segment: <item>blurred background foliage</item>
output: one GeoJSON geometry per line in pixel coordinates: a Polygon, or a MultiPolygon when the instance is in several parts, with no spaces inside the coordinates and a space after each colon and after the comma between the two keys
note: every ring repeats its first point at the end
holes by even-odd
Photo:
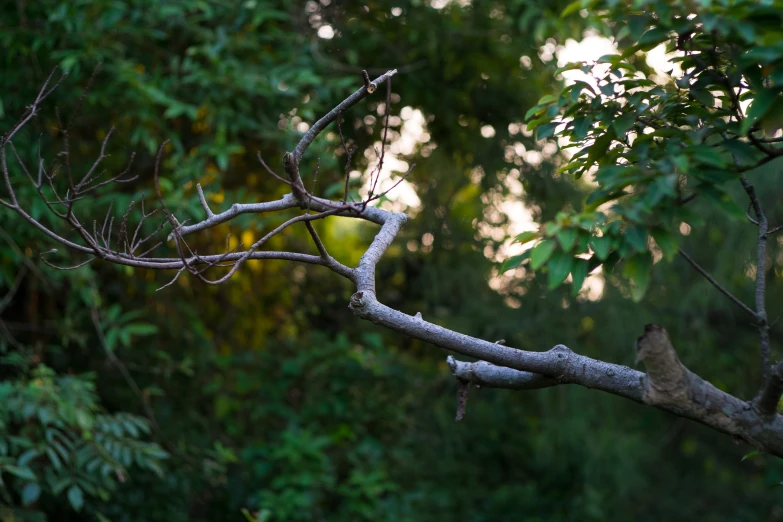
{"type": "MultiPolygon", "coordinates": [[[[0,208],[0,520],[195,521],[199,520],[336,521],[426,521],[783,520],[782,463],[762,456],[741,460],[749,449],[698,425],[606,395],[571,386],[526,393],[472,389],[466,420],[454,423],[454,384],[441,351],[357,320],[346,308],[351,287],[328,271],[276,261],[253,262],[223,287],[206,287],[185,278],[157,293],[170,275],[93,263],[74,271],[54,271],[37,258],[53,245],[15,215],[0,208]]],[[[285,188],[261,170],[257,150],[275,168],[311,122],[359,86],[362,67],[376,74],[396,66],[390,121],[398,167],[418,163],[410,183],[412,220],[379,267],[380,297],[388,304],[475,336],[541,351],[561,342],[584,354],[633,366],[634,341],[648,321],[667,327],[685,364],[720,387],[749,398],[758,385],[754,326],[679,259],[656,274],[643,303],[632,306],[610,280],[597,295],[572,297],[567,288],[547,293],[546,282],[520,269],[498,278],[496,260],[509,230],[509,208],[522,203],[539,223],[585,199],[584,187],[555,174],[551,161],[523,161],[523,153],[542,147],[520,126],[529,107],[557,88],[556,61],[540,49],[582,37],[587,17],[559,18],[566,2],[432,0],[288,1],[8,0],[0,3],[0,128],[9,129],[55,65],[70,73],[38,121],[15,141],[24,155],[57,139],[55,106],[69,119],[96,63],[103,63],[71,133],[75,165],[88,165],[111,125],[117,127],[109,168],[119,168],[135,150],[137,183],[103,193],[80,212],[101,220],[112,200],[115,217],[150,189],[153,153],[168,138],[164,194],[178,214],[199,219],[195,182],[203,185],[214,210],[280,196],[285,188]],[[403,143],[409,123],[419,131],[412,143],[403,143]]],[[[683,239],[687,250],[738,296],[750,298],[754,232],[745,224],[710,215],[705,207],[704,220],[683,239]]],[[[351,168],[363,173],[374,157],[386,108],[382,92],[347,113],[343,131],[356,152],[351,168]]],[[[308,152],[306,177],[319,165],[321,193],[336,195],[346,160],[332,128],[308,152]]],[[[355,263],[374,228],[337,219],[318,224],[335,257],[355,263]]],[[[281,216],[251,216],[198,236],[198,251],[221,245],[227,235],[251,242],[281,216]]],[[[754,177],[773,224],[783,220],[771,164],[754,177]]],[[[780,287],[783,253],[778,242],[770,247],[769,313],[783,309],[780,287]]],[[[304,228],[276,238],[270,248],[310,249],[304,228]]],[[[17,192],[35,215],[45,216],[45,208],[18,177],[17,192]]],[[[51,261],[67,266],[83,260],[61,251],[51,261]]],[[[773,348],[783,341],[779,328],[772,328],[773,348]]]]}

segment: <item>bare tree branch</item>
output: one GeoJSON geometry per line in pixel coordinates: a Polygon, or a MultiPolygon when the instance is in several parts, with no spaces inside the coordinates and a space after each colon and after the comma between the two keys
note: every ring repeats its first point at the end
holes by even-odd
{"type": "Polygon", "coordinates": [[[760,391],[758,396],[755,401],[758,409],[761,414],[766,416],[775,415],[781,396],[783,396],[783,361],[777,363],[771,371],[769,377],[760,391]]]}
{"type": "MultiPolygon", "coordinates": [[[[758,227],[757,255],[755,297],[755,312],[759,334],[761,386],[756,398],[756,403],[763,413],[767,415],[774,413],[775,409],[769,409],[771,402],[768,396],[771,392],[770,387],[775,388],[775,383],[770,380],[772,375],[769,327],[765,304],[766,268],[766,251],[768,235],[768,221],[763,211],[754,187],[742,174],[739,179],[749,198],[749,203],[756,216],[755,220],[748,215],[748,219],[758,227]]],[[[772,154],[754,137],[752,131],[748,135],[755,146],[767,154],[767,159],[775,158],[781,151],[772,154]]],[[[742,117],[738,94],[734,103],[734,109],[739,122],[742,117]]],[[[739,168],[740,163],[736,155],[732,153],[734,163],[740,172],[744,171],[739,168]]],[[[723,139],[728,140],[726,134],[722,133],[723,139]]],[[[776,407],[780,392],[774,402],[776,407]]],[[[734,93],[732,88],[730,93],[734,93]]]]}
{"type": "MultiPolygon", "coordinates": [[[[347,110],[367,96],[370,92],[367,86],[364,86],[347,98],[314,124],[303,136],[292,153],[297,163],[302,159],[304,153],[312,142],[329,124],[333,122],[347,110]]],[[[376,88],[384,81],[396,74],[397,70],[390,70],[369,83],[376,88]]]]}
{"type": "Polygon", "coordinates": [[[494,365],[485,361],[478,361],[470,363],[456,360],[453,356],[448,356],[447,361],[454,377],[482,387],[495,388],[503,388],[513,390],[524,390],[539,389],[559,385],[557,380],[538,373],[517,370],[506,367],[494,365]]]}
{"type": "Polygon", "coordinates": [[[754,187],[745,176],[741,176],[740,181],[748,196],[755,213],[758,230],[756,274],[755,303],[759,335],[762,383],[757,399],[759,408],[762,413],[768,415],[774,413],[783,388],[780,383],[776,383],[772,376],[769,329],[765,303],[766,281],[766,256],[768,232],[768,221],[762,209],[754,187]],[[777,396],[771,409],[771,400],[769,395],[777,390],[777,396]]]}
{"type": "MultiPolygon", "coordinates": [[[[576,384],[615,395],[699,422],[783,458],[783,417],[773,411],[783,387],[783,366],[777,365],[760,397],[753,404],[726,394],[688,370],[680,361],[664,329],[650,324],[638,341],[638,360],[646,364],[646,373],[628,367],[583,356],[560,344],[546,351],[526,351],[472,337],[424,320],[420,314],[411,316],[382,304],[376,296],[376,266],[410,217],[369,205],[387,193],[376,194],[377,177],[374,172],[369,181],[372,193],[362,202],[333,201],[316,196],[305,188],[300,175],[300,163],[308,147],[324,129],[394,74],[392,70],[364,85],[315,123],[283,161],[288,180],[274,173],[259,156],[259,161],[272,175],[291,187],[291,192],[277,201],[247,204],[234,203],[227,211],[215,213],[210,209],[200,185],[196,188],[206,218],[189,226],[175,217],[166,204],[158,182],[165,143],[160,148],[155,162],[154,179],[159,208],[166,218],[158,229],[174,241],[176,257],[145,257],[161,243],[138,256],[134,253],[143,242],[152,241],[155,234],[144,236],[140,233],[141,223],[137,224],[132,238],[128,239],[131,207],[123,214],[115,248],[111,246],[113,218],[108,212],[99,234],[95,220],[91,235],[76,217],[76,201],[89,182],[75,184],[69,176],[66,196],[59,196],[54,183],[54,174],[47,174],[39,157],[39,177],[46,176],[56,197],[52,205],[64,204],[69,211],[55,214],[80,236],[83,243],[72,242],[30,216],[17,202],[4,154],[11,137],[32,117],[26,114],[7,136],[0,139],[0,166],[9,196],[1,202],[51,238],[74,251],[90,256],[86,263],[98,257],[120,265],[176,271],[169,285],[185,272],[208,284],[219,284],[229,279],[247,260],[276,259],[322,265],[356,284],[348,306],[357,316],[400,333],[477,360],[469,364],[449,357],[448,362],[461,388],[457,417],[464,415],[469,384],[521,390],[576,384]],[[225,223],[241,214],[297,210],[304,212],[283,222],[241,252],[227,248],[224,253],[203,255],[193,251],[183,237],[225,223]],[[381,227],[355,267],[348,267],[333,259],[311,222],[333,216],[343,216],[375,223],[381,227]],[[304,224],[320,255],[259,250],[271,237],[300,222],[304,224]],[[228,268],[223,276],[209,280],[205,273],[228,268]]],[[[757,304],[755,312],[722,287],[684,253],[680,254],[732,301],[766,325],[763,295],[763,264],[760,249],[758,270],[762,281],[757,280],[757,304]]],[[[760,209],[755,213],[760,226],[760,243],[766,240],[767,229],[760,209]]],[[[52,91],[45,84],[32,111],[33,117],[46,94],[52,91]]],[[[388,122],[384,126],[382,152],[387,147],[388,122]]],[[[141,222],[151,216],[141,204],[141,222]]],[[[95,179],[89,170],[85,180],[95,179]]],[[[103,145],[98,160],[105,155],[103,145]]],[[[407,172],[394,186],[406,178],[407,172]]],[[[97,160],[90,171],[96,170],[97,160]]],[[[380,164],[384,153],[379,153],[380,164]]]]}

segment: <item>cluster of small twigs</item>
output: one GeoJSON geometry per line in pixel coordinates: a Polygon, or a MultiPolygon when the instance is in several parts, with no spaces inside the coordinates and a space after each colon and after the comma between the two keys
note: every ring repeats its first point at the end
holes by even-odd
{"type": "Polygon", "coordinates": [[[39,144],[37,178],[33,176],[13,144],[13,139],[39,112],[44,101],[66,78],[64,73],[54,82],[54,70],[45,82],[36,99],[27,109],[22,117],[0,140],[0,167],[8,194],[7,200],[0,198],[1,204],[14,211],[51,238],[71,249],[87,255],[88,259],[74,266],[58,267],[44,258],[55,250],[41,254],[43,261],[53,268],[66,270],[80,267],[98,258],[118,264],[140,268],[176,270],[175,276],[161,288],[167,287],[186,271],[205,284],[216,285],[227,281],[250,259],[281,259],[323,265],[351,279],[353,270],[342,265],[329,255],[311,222],[331,216],[342,215],[363,218],[368,205],[384,197],[406,179],[415,165],[400,177],[389,189],[379,193],[377,189],[380,178],[387,146],[391,95],[391,76],[397,71],[390,71],[371,82],[367,74],[363,73],[364,85],[320,120],[304,135],[294,151],[284,156],[285,177],[277,174],[258,153],[258,161],[269,174],[292,189],[292,193],[277,201],[254,204],[234,204],[227,212],[215,213],[210,208],[201,186],[197,184],[198,197],[206,216],[203,221],[190,225],[178,219],[165,203],[159,182],[161,165],[168,140],[160,145],[154,163],[154,186],[158,207],[148,212],[142,196],[139,217],[134,212],[136,202],[132,201],[115,226],[112,201],[101,224],[94,220],[91,229],[76,216],[75,205],[101,187],[115,183],[124,183],[135,180],[138,176],[129,176],[134,157],[132,153],[125,169],[106,179],[106,171],[101,169],[102,162],[109,157],[106,150],[114,129],[110,129],[103,140],[98,157],[78,180],[72,167],[69,131],[98,72],[96,67],[67,125],[63,125],[57,110],[57,119],[62,148],[52,165],[47,166],[41,154],[39,144]],[[386,82],[386,111],[380,151],[376,150],[378,165],[370,171],[369,194],[361,201],[353,202],[348,193],[351,159],[356,149],[348,149],[340,124],[341,115],[351,106],[376,90],[381,82],[386,82]],[[222,254],[200,255],[184,240],[187,234],[223,223],[242,213],[257,213],[301,208],[305,212],[289,219],[249,246],[229,247],[230,235],[226,239],[226,248],[222,254]],[[306,190],[299,173],[299,164],[307,147],[331,122],[337,122],[340,143],[346,153],[345,192],[340,202],[319,198],[314,194],[319,168],[315,169],[310,190],[306,190]],[[81,241],[73,241],[61,235],[34,218],[20,205],[13,187],[11,174],[7,161],[7,150],[11,151],[19,167],[26,175],[51,212],[79,234],[81,241]],[[318,251],[317,256],[292,252],[261,251],[261,247],[272,237],[298,222],[304,223],[318,251]],[[174,243],[177,257],[162,257],[151,255],[165,242],[157,239],[164,229],[168,229],[168,239],[174,243]],[[151,234],[141,234],[145,222],[159,213],[164,217],[151,234]],[[228,269],[224,275],[214,278],[207,277],[207,272],[215,267],[228,269]],[[58,191],[56,180],[62,177],[61,172],[65,173],[68,188],[58,191]],[[45,184],[53,199],[48,198],[44,191],[45,184]]]}

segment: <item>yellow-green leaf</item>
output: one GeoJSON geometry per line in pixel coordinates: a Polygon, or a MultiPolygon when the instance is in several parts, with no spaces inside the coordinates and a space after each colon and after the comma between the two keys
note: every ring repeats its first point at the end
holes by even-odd
{"type": "Polygon", "coordinates": [[[525,244],[534,239],[541,237],[539,233],[535,231],[526,231],[516,236],[514,242],[516,243],[525,244]]]}
{"type": "Polygon", "coordinates": [[[541,242],[532,249],[531,256],[531,267],[533,270],[537,270],[547,262],[556,248],[556,242],[552,239],[548,239],[541,242]]]}

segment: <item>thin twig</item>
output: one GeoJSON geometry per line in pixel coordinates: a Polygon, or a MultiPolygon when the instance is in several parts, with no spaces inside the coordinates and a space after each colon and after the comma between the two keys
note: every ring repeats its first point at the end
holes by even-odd
{"type": "Polygon", "coordinates": [[[387,85],[386,102],[384,110],[385,114],[384,113],[385,118],[381,146],[381,150],[379,158],[379,162],[377,168],[377,174],[374,181],[370,180],[372,185],[369,192],[369,196],[371,199],[374,194],[381,176],[382,172],[387,144],[387,140],[389,124],[389,120],[391,111],[391,78],[387,77],[386,81],[387,85]]]}
{"type": "Polygon", "coordinates": [[[62,271],[68,271],[77,269],[90,263],[96,259],[95,257],[90,258],[84,262],[71,266],[59,266],[55,265],[47,260],[44,256],[51,253],[55,253],[57,252],[56,248],[46,252],[41,253],[39,257],[41,261],[51,268],[62,271]]]}
{"type": "Polygon", "coordinates": [[[261,155],[260,151],[257,152],[257,157],[259,161],[268,173],[274,177],[279,181],[287,185],[291,185],[291,182],[280,176],[276,173],[266,164],[261,155]]]}
{"type": "Polygon", "coordinates": [[[207,202],[202,188],[199,182],[196,186],[197,188],[197,192],[202,206],[208,218],[214,217],[214,214],[209,207],[207,202]]]}
{"type": "Polygon", "coordinates": [[[321,256],[324,260],[328,260],[330,257],[323,243],[317,233],[313,225],[310,221],[306,221],[305,224],[321,256]]]}
{"type": "Polygon", "coordinates": [[[341,144],[346,154],[345,177],[345,183],[343,199],[343,205],[347,202],[349,195],[350,169],[351,162],[353,153],[355,149],[349,150],[343,135],[341,123],[339,119],[336,123],[341,144]]]}
{"type": "MultiPolygon", "coordinates": [[[[367,89],[364,85],[339,104],[314,124],[302,137],[292,153],[297,163],[301,160],[305,151],[316,137],[330,124],[334,121],[348,109],[364,98],[369,94],[367,89]]],[[[397,70],[390,70],[376,79],[371,83],[377,87],[382,82],[396,74],[397,70]]]]}
{"type": "MultiPolygon", "coordinates": [[[[761,385],[757,399],[765,394],[765,388],[773,384],[770,382],[771,372],[771,355],[768,320],[765,305],[766,279],[766,256],[768,232],[768,221],[764,213],[754,187],[743,174],[739,179],[749,198],[749,202],[755,213],[755,223],[758,228],[757,255],[755,291],[755,312],[759,334],[760,367],[761,385]]],[[[733,160],[736,167],[739,168],[739,161],[736,155],[732,153],[733,160]]],[[[753,142],[752,132],[748,135],[753,142]]],[[[739,109],[737,104],[737,113],[740,114],[739,109]]],[[[764,147],[756,143],[759,148],[764,147]]],[[[724,132],[722,136],[727,139],[724,132]]]]}
{"type": "Polygon", "coordinates": [[[758,323],[757,327],[759,331],[762,387],[766,386],[771,374],[770,360],[771,356],[769,333],[769,328],[765,306],[766,276],[766,256],[768,221],[762,209],[753,185],[749,182],[745,176],[741,176],[740,181],[748,196],[755,213],[758,224],[757,263],[756,270],[755,303],[758,323]]]}
{"type": "Polygon", "coordinates": [[[395,182],[390,188],[383,192],[367,199],[366,204],[381,198],[385,196],[406,180],[416,166],[416,163],[413,163],[400,179],[395,182]]]}
{"type": "Polygon", "coordinates": [[[756,318],[756,314],[753,310],[732,294],[718,282],[698,264],[685,252],[681,249],[679,249],[679,254],[695,269],[717,289],[750,315],[756,318]]]}

